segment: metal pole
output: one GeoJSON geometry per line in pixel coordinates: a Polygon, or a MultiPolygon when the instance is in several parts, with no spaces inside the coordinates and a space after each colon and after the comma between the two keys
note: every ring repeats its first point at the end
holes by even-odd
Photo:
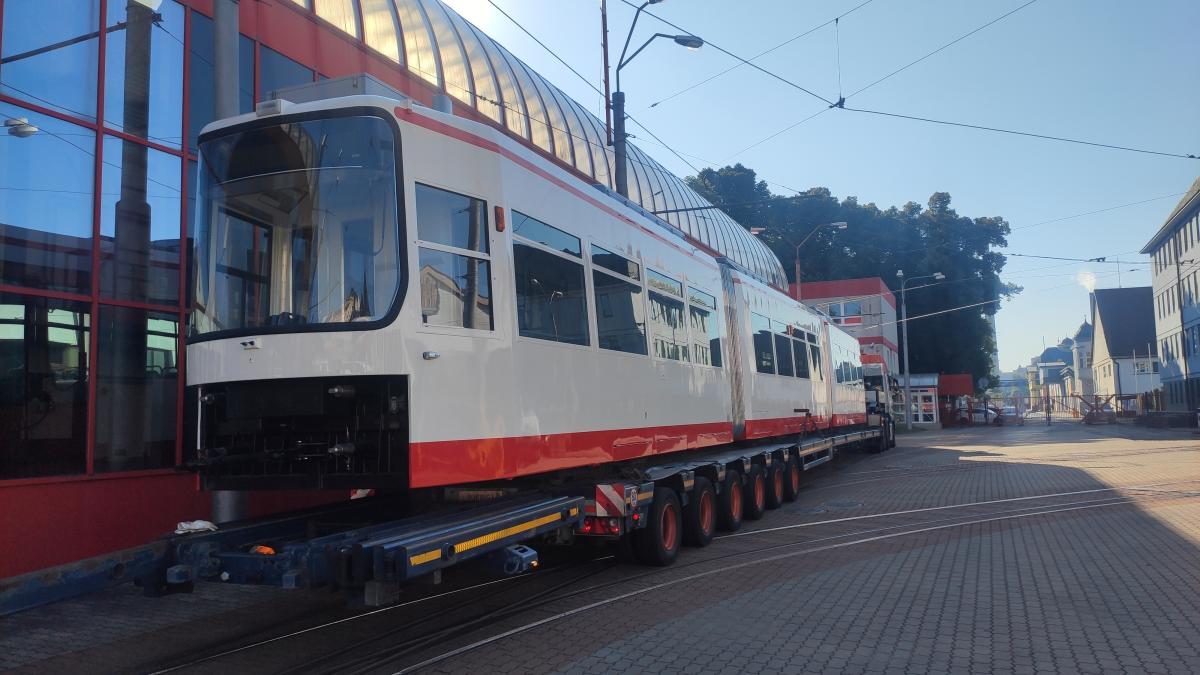
{"type": "MultiPolygon", "coordinates": [[[[239,102],[240,83],[239,78],[239,9],[238,0],[213,0],[214,24],[213,52],[214,58],[214,112],[216,120],[234,116],[240,113],[239,102]]],[[[212,517],[216,523],[225,523],[240,520],[248,516],[248,494],[242,491],[219,490],[212,493],[212,517]]]]}
{"type": "Polygon", "coordinates": [[[1180,351],[1182,381],[1184,394],[1185,411],[1192,411],[1191,389],[1188,385],[1189,374],[1188,353],[1188,343],[1185,325],[1184,295],[1181,274],[1182,261],[1180,257],[1181,250],[1179,237],[1174,237],[1174,264],[1176,272],[1176,281],[1177,305],[1179,313],[1180,336],[1181,340],[1180,351]]]}
{"type": "Polygon", "coordinates": [[[609,145],[613,145],[612,106],[612,100],[610,84],[610,73],[606,0],[601,0],[600,4],[602,37],[603,76],[606,122],[606,140],[609,145]]]}
{"type": "MultiPolygon", "coordinates": [[[[107,277],[115,288],[116,296],[141,300],[147,297],[150,287],[151,209],[147,201],[148,148],[140,143],[122,142],[119,198],[114,209],[113,263],[107,277]]],[[[147,315],[143,311],[113,311],[111,369],[125,378],[123,408],[108,421],[112,427],[112,440],[108,459],[112,468],[122,468],[125,462],[142,456],[146,440],[147,389],[151,385],[146,373],[147,315]]],[[[149,89],[151,58],[150,45],[155,14],[151,9],[134,0],[126,0],[127,27],[125,35],[122,127],[125,133],[144,138],[148,136],[149,112],[149,89]]]]}
{"type": "Polygon", "coordinates": [[[901,321],[903,334],[904,352],[905,390],[904,403],[906,407],[906,429],[911,432],[913,428],[912,422],[913,414],[913,409],[911,397],[911,375],[909,361],[909,344],[907,320],[906,305],[906,287],[907,279],[902,280],[901,291],[901,321]]]}
{"type": "Polygon", "coordinates": [[[795,298],[798,302],[802,300],[801,281],[801,266],[799,256],[800,245],[797,245],[795,249],[794,266],[795,279],[796,287],[795,298]]]}
{"type": "Polygon", "coordinates": [[[614,130],[613,138],[615,161],[615,170],[614,174],[616,191],[622,196],[628,198],[627,172],[626,161],[625,104],[625,94],[619,90],[612,93],[613,126],[614,130]]]}

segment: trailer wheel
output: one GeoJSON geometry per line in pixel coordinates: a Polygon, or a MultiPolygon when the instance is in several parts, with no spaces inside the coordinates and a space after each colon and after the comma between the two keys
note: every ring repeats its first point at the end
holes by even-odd
{"type": "Polygon", "coordinates": [[[744,492],[744,518],[750,520],[757,520],[762,518],[766,509],[766,494],[767,490],[766,479],[761,465],[754,465],[747,474],[747,479],[743,488],[744,492]]]}
{"type": "Polygon", "coordinates": [[[684,508],[684,541],[689,545],[699,547],[707,546],[712,541],[716,526],[717,514],[717,503],[715,491],[710,481],[703,477],[696,477],[688,506],[684,508]]]}
{"type": "Polygon", "coordinates": [[[771,467],[766,472],[766,487],[765,502],[766,508],[772,510],[777,509],[783,504],[786,478],[783,464],[779,462],[773,462],[771,467]]]}
{"type": "Polygon", "coordinates": [[[642,564],[657,566],[666,566],[673,563],[678,554],[682,538],[682,514],[679,500],[675,492],[669,488],[656,487],[646,526],[633,532],[634,553],[642,564]]]}
{"type": "Polygon", "coordinates": [[[721,492],[718,496],[717,505],[718,526],[724,531],[737,531],[741,526],[744,513],[744,496],[741,481],[741,474],[733,469],[729,469],[721,486],[721,492]]]}
{"type": "Polygon", "coordinates": [[[786,462],[784,471],[785,475],[783,496],[785,501],[789,502],[793,502],[798,498],[801,484],[801,470],[799,461],[796,458],[792,457],[786,462]]]}

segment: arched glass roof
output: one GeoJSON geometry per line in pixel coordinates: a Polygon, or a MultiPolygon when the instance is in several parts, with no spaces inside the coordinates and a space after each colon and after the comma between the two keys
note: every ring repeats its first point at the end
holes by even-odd
{"type": "MultiPolygon", "coordinates": [[[[603,122],[439,0],[316,0],[315,12],[339,29],[362,41],[355,17],[361,17],[367,46],[454,98],[471,106],[506,131],[611,189],[614,157],[606,142],[603,122]]],[[[629,198],[649,211],[656,211],[676,228],[779,287],[788,285],[780,261],[764,244],[719,209],[699,207],[712,206],[677,177],[631,143],[628,154],[629,198]],[[697,209],[664,213],[675,209],[697,209]]]]}

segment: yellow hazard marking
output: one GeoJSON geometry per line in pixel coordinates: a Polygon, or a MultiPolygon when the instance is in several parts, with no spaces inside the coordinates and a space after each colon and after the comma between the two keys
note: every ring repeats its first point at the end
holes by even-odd
{"type": "Polygon", "coordinates": [[[652,500],[653,496],[653,492],[643,492],[638,494],[638,499],[639,503],[645,500],[652,500]]]}
{"type": "Polygon", "coordinates": [[[441,556],[441,551],[436,549],[421,554],[415,555],[410,557],[410,565],[415,566],[423,564],[439,559],[441,556]]]}
{"type": "MultiPolygon", "coordinates": [[[[500,530],[458,543],[454,545],[454,553],[458,554],[518,534],[561,520],[563,515],[556,513],[500,530]]],[[[442,558],[440,549],[435,549],[417,555],[411,556],[409,560],[411,566],[418,566],[442,558]]],[[[568,511],[571,516],[578,515],[578,508],[573,508],[568,511]]]]}

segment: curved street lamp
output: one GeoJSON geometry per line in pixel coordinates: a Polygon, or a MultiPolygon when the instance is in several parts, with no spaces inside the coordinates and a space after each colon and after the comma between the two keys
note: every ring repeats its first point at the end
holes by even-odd
{"type": "Polygon", "coordinates": [[[906,306],[906,288],[908,283],[920,280],[929,279],[940,281],[946,278],[944,274],[940,272],[914,277],[905,277],[903,270],[898,270],[896,274],[901,280],[901,322],[904,346],[904,352],[903,356],[905,381],[904,386],[904,398],[906,425],[908,431],[912,430],[913,409],[911,399],[911,376],[909,364],[909,345],[906,306]]]}
{"type": "Polygon", "coordinates": [[[675,35],[655,33],[630,55],[625,57],[640,14],[648,5],[657,4],[663,0],[646,0],[637,10],[632,22],[619,59],[615,74],[616,80],[616,90],[612,94],[611,106],[613,111],[613,139],[615,162],[614,180],[617,193],[628,198],[627,170],[626,166],[627,150],[625,127],[625,97],[620,86],[620,71],[627,65],[652,42],[659,38],[669,38],[677,44],[693,51],[703,47],[704,41],[697,36],[685,34],[675,35]]]}

